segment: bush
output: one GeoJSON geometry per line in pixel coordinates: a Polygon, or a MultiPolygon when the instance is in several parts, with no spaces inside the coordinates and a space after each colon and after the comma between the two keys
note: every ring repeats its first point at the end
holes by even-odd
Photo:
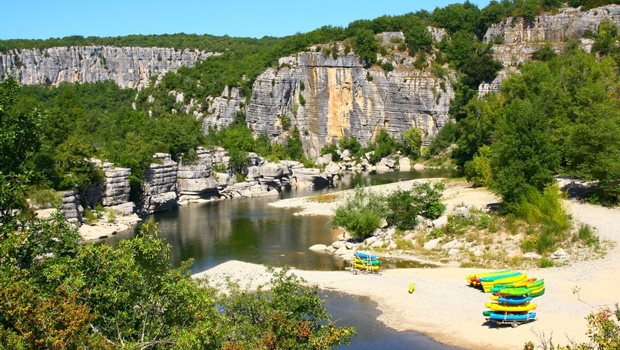
{"type": "Polygon", "coordinates": [[[473,160],[466,162],[464,168],[464,172],[468,182],[472,183],[473,186],[480,187],[488,186],[492,179],[492,172],[490,156],[491,148],[485,145],[478,149],[478,154],[474,156],[473,160]]]}
{"type": "Polygon", "coordinates": [[[560,193],[557,185],[553,185],[546,188],[543,194],[531,187],[527,189],[526,193],[517,204],[509,206],[507,209],[517,217],[536,227],[535,233],[521,244],[523,250],[528,250],[534,249],[539,253],[543,253],[551,250],[555,247],[556,243],[564,239],[565,232],[570,228],[570,217],[564,210],[561,203],[560,193]]]}
{"type": "Polygon", "coordinates": [[[594,232],[592,228],[588,225],[582,225],[579,229],[577,235],[578,239],[585,243],[588,246],[594,246],[599,244],[599,239],[594,232]]]}
{"type": "Polygon", "coordinates": [[[357,139],[353,137],[349,137],[345,136],[339,140],[339,145],[342,150],[346,150],[347,149],[354,155],[359,155],[362,149],[361,145],[357,139]]]}
{"type": "Polygon", "coordinates": [[[322,155],[331,154],[333,162],[334,161],[338,161],[340,160],[340,156],[337,151],[338,149],[337,145],[333,144],[330,144],[325,146],[321,149],[320,153],[321,157],[322,155]]]}
{"type": "Polygon", "coordinates": [[[61,193],[45,186],[35,186],[28,191],[28,197],[36,206],[41,207],[57,207],[62,204],[62,197],[61,193]]]}
{"type": "Polygon", "coordinates": [[[420,158],[421,154],[422,137],[422,133],[420,129],[416,128],[408,128],[403,134],[403,150],[405,155],[411,158],[416,159],[420,158]]]}
{"type": "Polygon", "coordinates": [[[379,226],[386,210],[383,199],[381,197],[370,192],[366,192],[363,188],[357,187],[352,197],[348,198],[345,204],[337,208],[334,216],[331,222],[332,227],[344,227],[353,237],[360,240],[369,237],[379,226]]]}
{"type": "Polygon", "coordinates": [[[383,62],[381,66],[384,71],[386,72],[390,72],[394,70],[394,66],[389,62],[383,62]]]}
{"type": "Polygon", "coordinates": [[[407,191],[399,190],[387,196],[386,201],[388,209],[386,219],[389,225],[394,225],[399,229],[406,230],[415,228],[417,224],[417,217],[420,216],[433,220],[442,215],[445,210],[445,206],[440,201],[442,194],[443,184],[436,184],[432,187],[427,183],[422,183],[407,191]]]}

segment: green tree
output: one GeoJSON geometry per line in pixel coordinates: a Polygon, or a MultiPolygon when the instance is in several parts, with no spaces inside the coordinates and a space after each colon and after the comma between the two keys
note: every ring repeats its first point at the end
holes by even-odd
{"type": "Polygon", "coordinates": [[[491,149],[487,144],[478,149],[478,154],[475,155],[472,160],[465,163],[464,168],[464,172],[468,182],[472,183],[476,187],[488,186],[491,182],[492,178],[491,155],[491,149]]]}
{"type": "Polygon", "coordinates": [[[415,186],[409,191],[399,190],[391,194],[386,197],[387,209],[386,220],[390,225],[394,225],[398,228],[404,230],[414,229],[418,223],[418,215],[433,220],[439,218],[445,210],[445,205],[441,203],[442,192],[444,188],[442,184],[439,183],[432,186],[427,183],[423,183],[415,186]]]}
{"type": "Polygon", "coordinates": [[[16,82],[12,79],[8,79],[0,84],[0,150],[0,173],[8,174],[13,173],[19,173],[23,168],[27,161],[39,150],[40,144],[40,116],[36,111],[12,113],[11,110],[18,87],[16,82]]]}
{"type": "Polygon", "coordinates": [[[504,201],[508,203],[513,203],[518,201],[520,197],[524,195],[528,185],[542,191],[553,179],[553,175],[559,167],[559,153],[556,145],[550,140],[547,122],[540,100],[534,101],[515,99],[505,107],[505,115],[498,123],[496,135],[496,141],[493,146],[493,156],[492,160],[493,178],[491,188],[501,195],[504,201]]]}
{"type": "Polygon", "coordinates": [[[409,52],[412,57],[416,55],[420,51],[430,52],[432,48],[432,38],[425,26],[418,22],[416,22],[413,26],[409,27],[404,33],[405,37],[405,42],[409,51],[409,52]]]}
{"type": "Polygon", "coordinates": [[[422,133],[420,129],[416,128],[408,128],[403,134],[403,145],[405,155],[411,158],[416,159],[420,157],[421,153],[422,137],[422,133]]]}
{"type": "Polygon", "coordinates": [[[353,40],[353,48],[355,52],[365,64],[367,67],[371,66],[376,62],[377,54],[377,43],[374,34],[371,30],[364,29],[357,32],[353,40]]]}
{"type": "Polygon", "coordinates": [[[378,228],[385,213],[385,207],[383,199],[374,193],[365,191],[362,187],[357,187],[353,196],[350,196],[344,204],[336,209],[335,214],[330,224],[335,227],[344,227],[355,239],[364,239],[368,237],[378,228]]]}
{"type": "Polygon", "coordinates": [[[598,34],[594,43],[592,47],[592,51],[600,53],[602,55],[606,55],[615,49],[615,44],[617,40],[618,33],[618,29],[614,23],[610,19],[606,18],[599,25],[598,34]]]}

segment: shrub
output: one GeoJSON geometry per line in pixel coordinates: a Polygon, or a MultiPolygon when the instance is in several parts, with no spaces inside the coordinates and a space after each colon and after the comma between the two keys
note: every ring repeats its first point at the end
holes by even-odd
{"type": "Polygon", "coordinates": [[[555,266],[553,260],[544,257],[540,259],[539,264],[538,264],[540,268],[547,268],[555,266]]]}
{"type": "Polygon", "coordinates": [[[350,137],[345,136],[339,140],[339,145],[342,150],[344,150],[348,149],[351,153],[355,155],[360,153],[362,149],[362,147],[358,140],[356,138],[350,137]]]}
{"type": "Polygon", "coordinates": [[[406,155],[411,158],[417,159],[421,156],[422,134],[421,130],[417,128],[408,128],[403,134],[403,150],[406,155]]]}
{"type": "Polygon", "coordinates": [[[394,66],[389,62],[384,62],[381,66],[385,72],[390,72],[394,70],[394,66]]]}
{"type": "Polygon", "coordinates": [[[322,155],[331,154],[332,156],[332,160],[334,161],[338,161],[340,160],[340,156],[337,152],[338,148],[335,144],[330,144],[325,146],[321,149],[320,153],[321,157],[322,155]]]}
{"type": "Polygon", "coordinates": [[[96,213],[93,211],[88,209],[84,211],[83,218],[85,223],[89,225],[92,225],[97,222],[98,219],[96,213]]]}
{"type": "Polygon", "coordinates": [[[592,228],[588,225],[583,225],[579,228],[577,237],[588,246],[592,246],[600,244],[599,243],[599,239],[594,232],[592,228]]]}
{"type": "Polygon", "coordinates": [[[332,226],[345,228],[355,239],[364,239],[368,237],[378,228],[385,213],[385,208],[383,199],[379,196],[370,192],[366,192],[363,188],[357,187],[352,197],[348,198],[345,204],[337,208],[334,216],[331,222],[332,226]]]}
{"type": "Polygon", "coordinates": [[[116,221],[117,215],[116,211],[112,209],[111,209],[107,211],[108,221],[108,223],[114,223],[116,221]]]}
{"type": "Polygon", "coordinates": [[[406,230],[415,228],[417,224],[417,216],[422,216],[432,220],[437,218],[442,215],[445,210],[445,206],[440,202],[443,188],[443,184],[436,184],[432,187],[427,183],[422,183],[407,191],[399,190],[387,196],[386,201],[388,210],[386,220],[389,224],[394,225],[399,229],[406,230]]]}
{"type": "Polygon", "coordinates": [[[464,170],[468,182],[469,182],[476,187],[481,187],[488,186],[492,179],[492,172],[490,156],[491,148],[485,145],[479,148],[478,154],[474,156],[472,160],[465,163],[464,170]]]}
{"type": "Polygon", "coordinates": [[[28,197],[36,206],[43,207],[57,207],[62,204],[62,195],[58,192],[52,189],[45,186],[35,186],[28,191],[28,197]]]}

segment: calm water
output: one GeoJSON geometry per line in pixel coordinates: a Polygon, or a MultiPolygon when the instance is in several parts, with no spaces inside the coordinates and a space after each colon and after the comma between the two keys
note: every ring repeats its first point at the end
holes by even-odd
{"type": "Polygon", "coordinates": [[[319,291],[325,306],[338,326],[354,326],[357,331],[350,344],[338,347],[338,349],[373,350],[379,349],[400,350],[454,350],[461,349],[439,343],[428,337],[415,332],[398,332],[381,324],[377,319],[380,313],[375,302],[366,297],[348,295],[324,291],[319,291]]]}
{"type": "MultiPolygon", "coordinates": [[[[324,270],[340,270],[345,268],[343,260],[329,255],[312,252],[307,248],[315,244],[329,244],[338,239],[338,235],[330,228],[328,217],[319,216],[307,217],[294,216],[295,209],[284,209],[269,207],[268,203],[278,200],[277,196],[228,200],[199,204],[192,204],[174,211],[155,214],[154,219],[158,222],[162,237],[172,244],[172,263],[176,265],[183,260],[194,259],[193,272],[199,272],[230,260],[234,260],[278,266],[290,266],[301,269],[324,270]]],[[[352,188],[359,184],[365,186],[376,185],[426,177],[443,177],[452,175],[445,171],[391,172],[379,174],[349,174],[334,188],[315,191],[293,191],[280,193],[279,198],[285,198],[329,192],[352,188]]],[[[386,267],[395,267],[416,266],[412,263],[388,262],[386,267]]]]}
{"type": "MultiPolygon", "coordinates": [[[[450,177],[452,173],[444,171],[426,171],[422,172],[392,172],[372,175],[364,174],[348,175],[335,188],[316,191],[294,191],[282,193],[278,196],[228,200],[187,206],[175,211],[155,214],[154,219],[158,222],[162,237],[171,244],[173,265],[188,259],[194,259],[193,272],[199,272],[232,259],[276,266],[291,266],[301,269],[326,270],[344,269],[344,261],[329,255],[312,252],[307,248],[318,243],[329,244],[338,238],[329,225],[329,217],[293,217],[295,210],[272,208],[267,204],[278,199],[322,193],[352,188],[359,184],[365,186],[383,184],[425,177],[450,177]]],[[[338,349],[388,349],[393,350],[406,349],[453,350],[457,348],[446,346],[416,332],[397,332],[384,326],[376,320],[379,313],[374,302],[367,298],[320,291],[326,306],[338,326],[355,326],[358,332],[351,343],[338,349]]],[[[407,267],[412,266],[399,262],[387,262],[388,267],[407,267]]],[[[111,237],[112,241],[126,237],[111,237]]]]}

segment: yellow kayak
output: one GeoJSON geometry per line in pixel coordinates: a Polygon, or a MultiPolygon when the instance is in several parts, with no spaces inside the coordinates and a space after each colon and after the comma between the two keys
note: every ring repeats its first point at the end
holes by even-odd
{"type": "Polygon", "coordinates": [[[365,265],[357,263],[354,262],[353,265],[356,269],[372,271],[377,271],[379,270],[379,266],[375,265],[365,265]]]}
{"type": "Polygon", "coordinates": [[[534,303],[530,303],[522,305],[511,305],[501,304],[490,302],[489,302],[485,304],[486,307],[494,311],[513,312],[523,312],[530,311],[536,309],[537,305],[534,303]]]}
{"type": "Polygon", "coordinates": [[[485,293],[489,293],[491,288],[492,288],[497,284],[513,283],[527,279],[527,274],[521,274],[519,275],[513,276],[500,279],[490,282],[482,282],[482,286],[484,290],[485,293]]]}

